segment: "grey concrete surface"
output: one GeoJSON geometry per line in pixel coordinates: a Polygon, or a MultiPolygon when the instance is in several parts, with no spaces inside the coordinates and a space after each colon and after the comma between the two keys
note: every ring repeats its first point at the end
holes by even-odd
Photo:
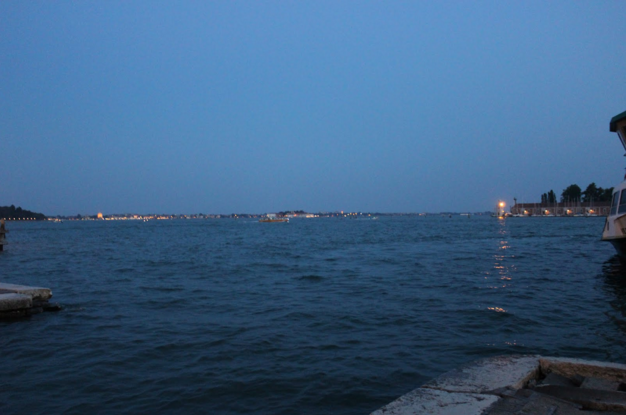
{"type": "Polygon", "coordinates": [[[506,387],[512,387],[519,390],[529,379],[537,377],[539,371],[538,356],[498,356],[476,361],[446,373],[426,383],[421,387],[455,392],[482,393],[506,387]]]}
{"type": "Polygon", "coordinates": [[[448,415],[480,415],[499,399],[497,396],[465,393],[448,392],[439,390],[423,388],[418,388],[376,411],[370,415],[404,415],[419,414],[448,415]]]}
{"type": "Polygon", "coordinates": [[[0,295],[0,312],[12,311],[19,310],[27,309],[32,307],[32,297],[28,295],[12,293],[5,293],[0,295]]]}
{"type": "Polygon", "coordinates": [[[35,287],[20,285],[5,283],[0,283],[0,294],[5,293],[12,293],[28,295],[35,300],[41,300],[43,301],[48,300],[52,297],[52,293],[50,289],[41,287],[35,287]]]}
{"type": "Polygon", "coordinates": [[[49,303],[49,299],[53,296],[50,289],[41,287],[34,287],[4,283],[0,283],[0,319],[10,319],[26,317],[46,311],[60,311],[62,308],[59,304],[49,303]]]}
{"type": "Polygon", "coordinates": [[[424,414],[447,415],[457,414],[478,415],[514,415],[535,414],[558,415],[601,415],[626,414],[626,365],[614,363],[557,357],[527,356],[499,356],[479,360],[445,373],[372,413],[372,415],[403,415],[424,414]]]}

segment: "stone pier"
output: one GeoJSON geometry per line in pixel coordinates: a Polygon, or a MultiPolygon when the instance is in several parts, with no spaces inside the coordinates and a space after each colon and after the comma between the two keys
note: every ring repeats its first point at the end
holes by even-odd
{"type": "Polygon", "coordinates": [[[50,303],[49,300],[52,296],[52,291],[48,288],[27,286],[4,283],[0,283],[0,319],[14,318],[19,317],[25,317],[45,311],[59,311],[61,308],[58,304],[50,303]]]}
{"type": "Polygon", "coordinates": [[[626,414],[626,365],[569,358],[532,356],[499,356],[480,360],[443,374],[376,411],[370,415],[403,415],[422,414],[445,415],[520,415],[524,414],[577,415],[626,414]]]}

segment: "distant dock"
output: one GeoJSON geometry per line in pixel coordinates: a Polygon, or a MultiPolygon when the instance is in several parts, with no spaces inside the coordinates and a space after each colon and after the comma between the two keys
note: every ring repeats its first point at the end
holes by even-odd
{"type": "Polygon", "coordinates": [[[567,202],[559,203],[517,203],[511,207],[511,214],[515,215],[532,216],[563,216],[567,217],[584,216],[608,216],[611,208],[610,202],[579,202],[575,204],[567,202]]]}
{"type": "Polygon", "coordinates": [[[52,291],[48,288],[19,285],[4,283],[0,283],[0,319],[7,319],[25,317],[40,313],[46,311],[57,311],[62,308],[57,304],[48,302],[52,296],[52,291]]]}

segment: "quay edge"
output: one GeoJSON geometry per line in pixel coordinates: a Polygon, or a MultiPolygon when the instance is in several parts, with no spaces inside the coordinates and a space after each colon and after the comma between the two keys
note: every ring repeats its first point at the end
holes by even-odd
{"type": "Polygon", "coordinates": [[[370,415],[403,415],[422,414],[445,415],[511,415],[525,413],[575,414],[588,415],[619,412],[626,413],[626,365],[621,364],[562,357],[545,357],[537,355],[516,355],[512,356],[498,356],[475,361],[443,374],[375,411],[370,415]]]}
{"type": "Polygon", "coordinates": [[[0,283],[0,294],[5,293],[13,293],[27,295],[31,296],[35,300],[43,300],[41,301],[49,300],[52,296],[52,291],[48,288],[27,286],[5,283],[0,283]]]}
{"type": "Polygon", "coordinates": [[[0,283],[0,319],[7,319],[25,317],[45,311],[57,311],[62,308],[57,304],[49,303],[49,300],[52,296],[52,291],[48,288],[27,286],[5,283],[0,283]]]}

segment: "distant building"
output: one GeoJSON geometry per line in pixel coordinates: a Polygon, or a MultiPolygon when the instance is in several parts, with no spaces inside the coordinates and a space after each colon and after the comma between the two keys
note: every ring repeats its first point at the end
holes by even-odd
{"type": "Polygon", "coordinates": [[[514,215],[541,216],[587,216],[591,215],[604,216],[608,216],[610,209],[610,201],[604,202],[572,202],[550,203],[516,203],[511,209],[511,213],[514,215]]]}

